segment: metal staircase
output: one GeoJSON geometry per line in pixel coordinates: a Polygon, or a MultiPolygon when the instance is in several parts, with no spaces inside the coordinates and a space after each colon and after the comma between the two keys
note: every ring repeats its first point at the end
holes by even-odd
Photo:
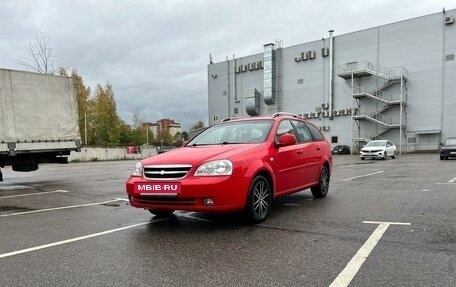
{"type": "Polygon", "coordinates": [[[403,132],[406,127],[407,85],[407,81],[408,71],[403,67],[387,68],[374,65],[366,61],[360,62],[352,62],[338,67],[337,75],[345,80],[349,85],[354,102],[353,106],[358,109],[358,113],[353,115],[353,133],[352,138],[353,142],[359,149],[363,143],[370,141],[368,140],[378,139],[385,133],[393,129],[399,129],[399,139],[402,140],[403,132]],[[399,89],[393,89],[393,85],[400,85],[399,89]],[[385,91],[391,92],[388,95],[385,91]]]}

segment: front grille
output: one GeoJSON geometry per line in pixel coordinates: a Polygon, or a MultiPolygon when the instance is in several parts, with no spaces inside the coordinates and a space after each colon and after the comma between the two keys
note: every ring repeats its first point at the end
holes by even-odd
{"type": "Polygon", "coordinates": [[[191,165],[150,165],[144,167],[144,177],[150,179],[180,179],[186,176],[188,172],[191,168],[191,165]]]}
{"type": "Polygon", "coordinates": [[[163,205],[185,206],[191,206],[195,205],[196,201],[196,199],[192,198],[180,199],[176,197],[156,196],[134,196],[132,198],[134,202],[141,204],[163,205]]]}

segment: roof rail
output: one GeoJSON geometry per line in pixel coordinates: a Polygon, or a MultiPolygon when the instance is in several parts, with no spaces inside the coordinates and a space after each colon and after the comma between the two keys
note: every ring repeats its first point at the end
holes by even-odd
{"type": "Polygon", "coordinates": [[[272,117],[274,118],[276,117],[285,115],[290,116],[297,118],[303,118],[295,114],[287,112],[277,112],[273,114],[272,117]]]}
{"type": "Polygon", "coordinates": [[[232,120],[238,119],[242,119],[242,117],[227,117],[229,118],[225,118],[220,121],[222,122],[226,122],[232,120]]]}

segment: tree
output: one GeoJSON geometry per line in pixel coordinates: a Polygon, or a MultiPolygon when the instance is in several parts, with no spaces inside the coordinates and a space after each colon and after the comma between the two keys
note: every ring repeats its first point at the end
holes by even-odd
{"type": "MultiPolygon", "coordinates": [[[[76,92],[76,96],[78,109],[78,122],[81,138],[84,144],[88,144],[88,136],[86,136],[86,125],[89,131],[91,127],[88,119],[93,118],[93,115],[89,114],[89,106],[91,102],[90,97],[90,88],[85,86],[84,82],[81,76],[77,73],[76,69],[73,69],[71,74],[76,92]]],[[[68,76],[68,73],[66,69],[60,66],[57,73],[62,76],[68,76]]]]}
{"type": "Polygon", "coordinates": [[[189,129],[191,130],[195,130],[206,127],[204,126],[204,122],[200,120],[201,121],[196,122],[192,127],[192,128],[189,129]]]}
{"type": "Polygon", "coordinates": [[[184,141],[189,140],[189,134],[185,131],[183,132],[182,133],[182,140],[184,141]]]}
{"type": "Polygon", "coordinates": [[[164,145],[172,145],[173,141],[173,138],[169,132],[170,131],[165,130],[161,130],[163,131],[160,131],[154,141],[155,145],[160,146],[163,144],[164,145]]]}
{"type": "Polygon", "coordinates": [[[95,144],[102,145],[116,145],[120,144],[120,139],[121,127],[124,123],[120,120],[117,114],[116,105],[111,85],[108,83],[103,87],[99,84],[96,89],[96,94],[94,100],[94,114],[95,122],[94,120],[95,130],[95,144]]]}
{"type": "Polygon", "coordinates": [[[173,143],[175,146],[179,146],[182,145],[183,140],[182,139],[182,134],[181,132],[177,132],[173,137],[173,143]]]}
{"type": "Polygon", "coordinates": [[[174,145],[177,146],[181,146],[184,141],[188,140],[189,136],[187,132],[185,131],[183,132],[177,132],[174,136],[174,145]]]}
{"type": "Polygon", "coordinates": [[[30,40],[28,45],[25,46],[27,53],[28,57],[23,57],[17,61],[22,65],[28,69],[39,73],[54,74],[55,72],[53,67],[53,63],[52,58],[54,58],[50,44],[50,36],[40,33],[35,35],[34,41],[30,40]]]}
{"type": "Polygon", "coordinates": [[[78,121],[81,138],[85,144],[86,138],[88,144],[88,134],[86,137],[86,126],[87,124],[87,130],[91,129],[90,128],[88,118],[92,118],[94,116],[90,113],[90,109],[89,105],[91,104],[90,97],[90,88],[85,86],[84,82],[81,76],[77,73],[76,69],[73,68],[71,76],[75,85],[76,93],[78,108],[78,121]]]}

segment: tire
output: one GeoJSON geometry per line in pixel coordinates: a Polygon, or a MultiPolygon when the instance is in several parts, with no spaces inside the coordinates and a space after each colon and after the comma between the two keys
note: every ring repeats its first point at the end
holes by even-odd
{"type": "Polygon", "coordinates": [[[396,152],[394,150],[392,157],[392,159],[395,159],[396,157],[396,152]]]}
{"type": "Polygon", "coordinates": [[[365,158],[363,157],[359,158],[362,160],[365,160],[365,158]]]}
{"type": "Polygon", "coordinates": [[[387,158],[387,154],[385,151],[382,158],[382,160],[386,160],[387,158]]]}
{"type": "Polygon", "coordinates": [[[269,181],[263,176],[259,175],[255,177],[250,185],[247,203],[246,208],[246,213],[247,219],[250,224],[255,224],[263,222],[269,214],[272,206],[272,190],[269,181]]]}
{"type": "Polygon", "coordinates": [[[311,187],[311,191],[312,195],[316,198],[322,198],[326,197],[327,194],[329,189],[330,175],[327,166],[323,166],[320,172],[319,180],[317,185],[311,187]]]}
{"type": "Polygon", "coordinates": [[[148,209],[149,212],[153,214],[157,217],[168,217],[172,215],[174,211],[175,210],[160,210],[148,209]]]}
{"type": "Polygon", "coordinates": [[[445,160],[445,157],[444,156],[440,156],[440,160],[445,160]]]}

